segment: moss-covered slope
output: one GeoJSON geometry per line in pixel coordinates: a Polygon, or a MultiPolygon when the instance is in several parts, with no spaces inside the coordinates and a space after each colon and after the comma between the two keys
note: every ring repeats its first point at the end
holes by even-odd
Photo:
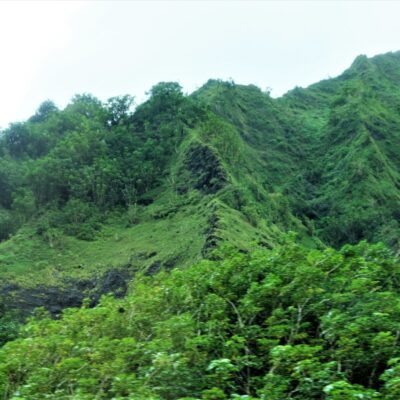
{"type": "MultiPolygon", "coordinates": [[[[336,246],[365,239],[385,242],[396,250],[399,246],[400,157],[400,53],[391,53],[369,59],[362,55],[339,77],[323,81],[304,89],[296,88],[277,100],[256,87],[212,80],[187,97],[176,83],[161,83],[152,88],[149,100],[132,111],[130,96],[115,98],[103,103],[88,95],[76,96],[64,110],[59,110],[50,102],[43,103],[36,114],[24,123],[14,124],[2,132],[0,140],[0,294],[7,304],[20,304],[18,297],[22,292],[22,302],[30,311],[28,291],[46,287],[63,293],[77,286],[82,287],[75,306],[85,295],[95,299],[109,287],[103,283],[110,275],[117,276],[112,291],[123,292],[124,282],[140,270],[154,273],[159,270],[186,266],[203,258],[212,258],[214,248],[227,242],[245,252],[255,246],[272,247],[281,242],[285,232],[296,231],[299,241],[309,247],[336,246]]],[[[47,304],[50,298],[44,295],[42,303],[47,304]]],[[[32,304],[41,304],[37,298],[32,304]]]]}

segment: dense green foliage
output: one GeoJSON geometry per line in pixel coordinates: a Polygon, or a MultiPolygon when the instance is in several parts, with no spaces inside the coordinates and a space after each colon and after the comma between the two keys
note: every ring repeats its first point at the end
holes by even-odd
{"type": "Polygon", "coordinates": [[[180,399],[304,399],[397,399],[399,395],[400,265],[384,246],[361,243],[356,246],[346,246],[340,251],[328,250],[306,250],[288,239],[284,245],[272,250],[256,250],[246,255],[229,248],[218,251],[217,261],[205,261],[186,269],[178,269],[151,277],[137,276],[131,286],[129,295],[121,301],[105,296],[97,307],[66,310],[61,320],[57,321],[42,316],[31,320],[23,329],[21,338],[4,346],[0,353],[0,392],[4,399],[180,399]]]}
{"type": "Polygon", "coordinates": [[[132,115],[130,109],[133,100],[128,96],[110,99],[105,105],[90,95],[76,96],[66,110],[60,111],[53,108],[46,113],[42,110],[49,102],[42,104],[35,116],[25,123],[11,125],[3,134],[0,150],[2,157],[1,179],[3,218],[14,217],[15,225],[3,223],[1,235],[4,239],[30,217],[45,209],[58,210],[62,208],[63,212],[50,213],[45,222],[51,227],[63,227],[67,232],[83,239],[91,239],[99,223],[99,211],[104,211],[119,205],[128,206],[136,203],[141,196],[156,186],[163,176],[163,170],[173,149],[182,138],[191,113],[189,101],[185,101],[178,85],[161,83],[152,89],[152,97],[132,115]],[[149,121],[148,114],[158,117],[149,121]]]}
{"type": "Polygon", "coordinates": [[[400,187],[400,52],[369,58],[361,56],[339,77],[319,82],[305,89],[296,88],[277,100],[253,85],[247,86],[212,79],[191,95],[185,95],[177,83],[160,83],[152,88],[147,101],[135,107],[132,96],[114,97],[103,103],[89,94],[77,95],[63,111],[47,100],[28,121],[12,124],[0,133],[0,347],[0,397],[6,399],[253,399],[269,400],[294,399],[398,399],[400,395],[399,311],[400,187]],[[45,307],[26,325],[22,324],[38,305],[45,307]]]}
{"type": "Polygon", "coordinates": [[[305,214],[313,219],[322,240],[336,246],[346,243],[355,243],[362,239],[373,241],[383,241],[392,247],[398,249],[399,231],[397,205],[400,198],[399,185],[400,181],[399,166],[400,121],[399,117],[400,101],[399,76],[400,68],[400,53],[390,53],[369,59],[364,56],[358,57],[350,68],[339,77],[328,81],[323,81],[305,90],[298,90],[288,94],[282,101],[287,104],[305,119],[311,144],[312,159],[302,177],[306,183],[303,187],[302,199],[305,199],[305,214]]]}

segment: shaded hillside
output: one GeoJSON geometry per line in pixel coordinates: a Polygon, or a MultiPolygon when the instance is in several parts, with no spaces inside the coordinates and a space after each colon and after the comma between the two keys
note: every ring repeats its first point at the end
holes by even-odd
{"type": "Polygon", "coordinates": [[[399,200],[399,170],[400,122],[398,110],[400,109],[400,92],[398,84],[398,74],[400,67],[400,53],[395,53],[368,59],[364,56],[358,57],[350,68],[333,82],[337,87],[328,109],[327,117],[319,131],[318,141],[314,147],[315,154],[311,180],[314,186],[313,198],[309,200],[309,210],[320,230],[321,239],[336,246],[346,243],[355,243],[363,239],[374,241],[383,241],[397,249],[399,245],[398,241],[399,233],[397,205],[399,200]]]}

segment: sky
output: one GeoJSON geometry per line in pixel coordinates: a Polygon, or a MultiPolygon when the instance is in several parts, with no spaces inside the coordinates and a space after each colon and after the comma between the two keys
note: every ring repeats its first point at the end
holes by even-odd
{"type": "Polygon", "coordinates": [[[159,81],[178,81],[187,93],[194,91],[211,78],[230,79],[242,84],[255,84],[264,90],[271,90],[272,96],[277,97],[296,86],[307,86],[317,81],[338,75],[350,66],[355,57],[360,54],[372,55],[400,50],[400,1],[281,1],[182,1],[71,1],[1,1],[0,2],[0,127],[5,128],[10,123],[30,118],[43,100],[51,99],[62,109],[76,93],[90,93],[102,100],[115,96],[127,94],[134,95],[137,103],[144,101],[147,91],[159,81]]]}

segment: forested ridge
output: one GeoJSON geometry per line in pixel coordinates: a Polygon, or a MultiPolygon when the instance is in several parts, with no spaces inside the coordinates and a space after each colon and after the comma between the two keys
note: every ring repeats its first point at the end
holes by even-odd
{"type": "Polygon", "coordinates": [[[400,285],[400,225],[400,52],[368,58],[360,55],[342,75],[304,88],[296,88],[276,100],[256,86],[213,80],[188,96],[176,82],[160,82],[150,90],[148,100],[138,106],[131,95],[115,97],[103,102],[88,94],[76,95],[63,110],[47,99],[27,121],[14,123],[0,132],[0,380],[0,397],[7,399],[265,399],[398,399],[400,395],[400,285]]]}

